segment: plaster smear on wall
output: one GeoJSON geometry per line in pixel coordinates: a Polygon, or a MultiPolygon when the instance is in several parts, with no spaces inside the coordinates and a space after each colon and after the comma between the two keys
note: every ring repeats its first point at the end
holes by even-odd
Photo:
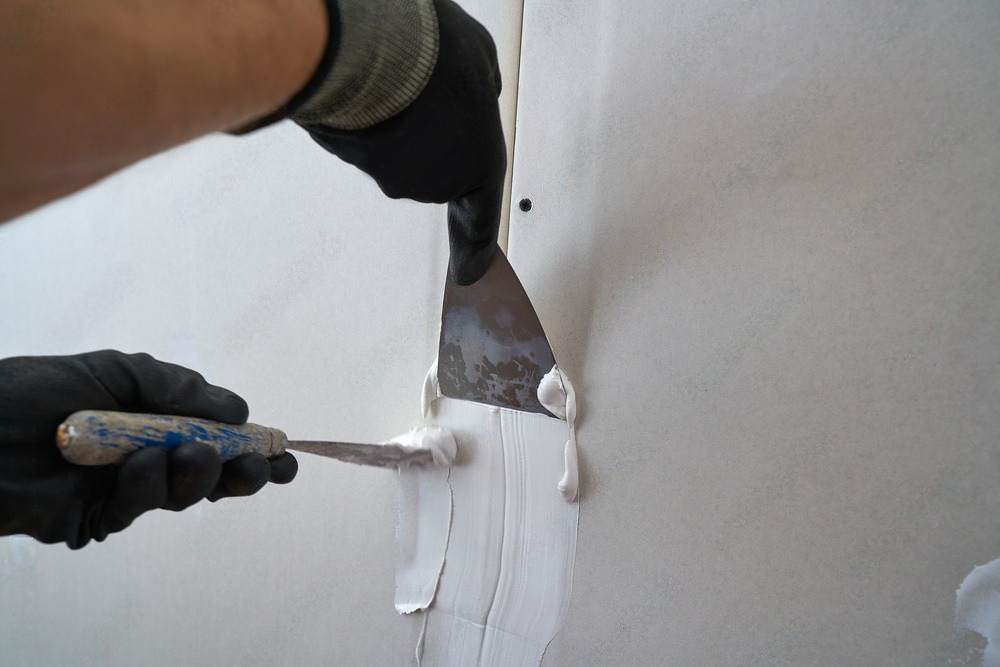
{"type": "Polygon", "coordinates": [[[433,600],[444,561],[451,526],[452,504],[452,494],[448,479],[450,467],[430,468],[415,474],[412,470],[400,472],[399,518],[396,535],[400,550],[400,562],[396,575],[395,609],[403,614],[426,609],[433,600]]]}
{"type": "Polygon", "coordinates": [[[985,565],[975,568],[966,578],[959,587],[956,594],[956,603],[955,622],[958,629],[973,631],[985,637],[988,642],[983,654],[982,667],[1000,667],[1000,558],[985,565]]]}
{"type": "MultiPolygon", "coordinates": [[[[458,456],[450,471],[416,468],[403,471],[399,531],[403,560],[397,578],[396,608],[400,611],[426,609],[424,631],[416,651],[421,665],[539,665],[546,647],[556,633],[569,605],[575,556],[579,505],[565,500],[563,494],[576,496],[575,441],[570,423],[561,419],[437,396],[436,368],[432,368],[424,391],[428,422],[451,430],[459,444],[458,456]],[[571,443],[573,470],[566,468],[571,443]]],[[[573,396],[567,379],[556,371],[560,388],[573,396]]]]}

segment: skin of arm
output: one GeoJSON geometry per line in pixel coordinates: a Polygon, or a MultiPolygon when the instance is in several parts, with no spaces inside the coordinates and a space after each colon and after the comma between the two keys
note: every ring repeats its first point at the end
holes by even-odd
{"type": "Polygon", "coordinates": [[[5,103],[0,121],[0,223],[88,185],[136,161],[208,133],[237,127],[279,108],[309,81],[327,45],[329,20],[323,0],[5,0],[0,3],[0,97],[5,103]]]}

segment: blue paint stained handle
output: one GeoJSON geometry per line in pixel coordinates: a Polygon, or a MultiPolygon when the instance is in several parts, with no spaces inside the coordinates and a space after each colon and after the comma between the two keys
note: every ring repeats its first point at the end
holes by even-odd
{"type": "Polygon", "coordinates": [[[79,465],[101,465],[122,463],[129,454],[141,448],[154,447],[170,451],[188,442],[201,442],[213,446],[225,461],[245,453],[258,452],[269,457],[281,454],[287,445],[287,438],[282,431],[255,424],[232,425],[208,420],[178,416],[102,411],[82,411],[73,414],[59,427],[56,438],[57,444],[66,460],[79,465]]]}

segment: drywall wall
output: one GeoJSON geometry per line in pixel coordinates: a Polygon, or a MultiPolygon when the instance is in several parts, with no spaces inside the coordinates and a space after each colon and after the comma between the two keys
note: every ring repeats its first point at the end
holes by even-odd
{"type": "MultiPolygon", "coordinates": [[[[447,260],[444,207],[387,200],[371,180],[324,152],[295,127],[285,124],[243,138],[212,136],[144,162],[84,192],[0,228],[0,355],[71,353],[108,347],[145,352],[198,369],[211,381],[235,389],[249,401],[253,420],[283,428],[291,437],[378,441],[405,431],[420,421],[420,388],[436,351],[441,297],[447,260]]],[[[396,547],[397,483],[391,472],[358,468],[303,455],[298,480],[287,487],[268,487],[255,497],[143,517],[131,529],[77,553],[16,538],[0,539],[0,663],[22,665],[410,664],[421,621],[397,615],[393,605],[396,547]]],[[[505,82],[502,110],[512,135],[521,3],[463,2],[464,7],[487,25],[497,41],[505,82]]]]}
{"type": "Polygon", "coordinates": [[[573,597],[563,630],[549,647],[544,664],[715,665],[747,666],[976,664],[983,640],[954,630],[955,590],[971,570],[1000,556],[1000,87],[1000,7],[994,2],[535,2],[525,4],[513,200],[532,199],[531,212],[512,211],[509,257],[536,304],[559,361],[582,397],[578,427],[583,492],[573,597]]]}

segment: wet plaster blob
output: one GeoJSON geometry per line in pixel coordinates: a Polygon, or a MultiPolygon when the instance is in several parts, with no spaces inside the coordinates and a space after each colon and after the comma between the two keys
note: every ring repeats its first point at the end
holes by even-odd
{"type": "Polygon", "coordinates": [[[977,567],[963,581],[956,594],[955,625],[960,630],[973,631],[983,636],[988,642],[983,654],[982,667],[1000,667],[1000,558],[985,565],[977,567]]]}
{"type": "Polygon", "coordinates": [[[452,432],[458,442],[458,455],[451,468],[411,468],[401,472],[400,521],[398,531],[402,563],[397,575],[396,608],[401,613],[424,611],[424,630],[415,652],[420,665],[537,665],[564,618],[570,597],[577,536],[578,515],[575,437],[566,413],[575,413],[575,399],[568,381],[556,368],[547,376],[551,383],[544,400],[556,407],[557,418],[438,396],[435,365],[428,375],[424,393],[425,420],[452,432]]]}

